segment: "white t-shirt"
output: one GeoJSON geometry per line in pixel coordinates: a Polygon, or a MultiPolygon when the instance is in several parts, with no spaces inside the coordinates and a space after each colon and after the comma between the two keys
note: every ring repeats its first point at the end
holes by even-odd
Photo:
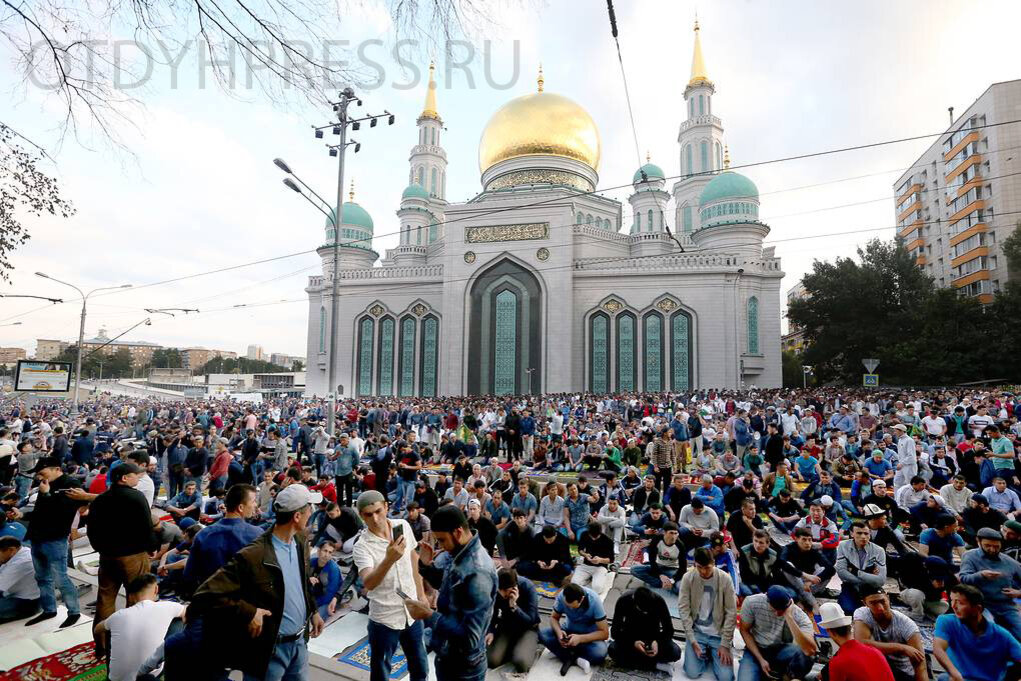
{"type": "Polygon", "coordinates": [[[104,622],[111,635],[110,660],[108,674],[109,681],[134,681],[141,666],[164,640],[171,621],[184,615],[185,605],[170,601],[158,601],[144,600],[134,605],[117,611],[104,622]]]}

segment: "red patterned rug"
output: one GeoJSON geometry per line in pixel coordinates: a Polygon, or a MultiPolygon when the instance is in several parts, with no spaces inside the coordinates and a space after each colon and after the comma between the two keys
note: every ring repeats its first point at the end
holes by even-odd
{"type": "Polygon", "coordinates": [[[93,641],[80,644],[62,652],[39,658],[10,670],[0,675],[0,681],[105,681],[107,677],[107,666],[95,658],[93,641]]]}
{"type": "Polygon", "coordinates": [[[643,539],[636,539],[629,544],[626,555],[619,565],[623,568],[630,568],[635,565],[644,563],[643,556],[643,551],[650,541],[643,539]]]}

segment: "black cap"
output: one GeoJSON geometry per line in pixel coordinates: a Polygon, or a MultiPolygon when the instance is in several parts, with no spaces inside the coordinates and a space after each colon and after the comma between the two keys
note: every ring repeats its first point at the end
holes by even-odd
{"type": "Polygon", "coordinates": [[[61,460],[57,457],[47,456],[39,458],[36,465],[32,472],[34,473],[38,473],[47,468],[62,468],[61,460]]]}

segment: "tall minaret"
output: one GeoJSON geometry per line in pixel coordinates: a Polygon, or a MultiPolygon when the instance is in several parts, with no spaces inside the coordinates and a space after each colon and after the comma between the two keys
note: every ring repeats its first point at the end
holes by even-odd
{"type": "Polygon", "coordinates": [[[412,148],[409,160],[410,165],[409,184],[416,184],[425,189],[430,197],[445,200],[445,182],[447,161],[445,152],[441,145],[441,137],[443,130],[443,122],[438,113],[436,99],[435,64],[430,62],[428,88],[423,110],[417,119],[418,133],[418,143],[412,148]]]}
{"type": "Polygon", "coordinates": [[[673,185],[673,195],[675,203],[677,231],[682,235],[688,235],[700,228],[698,212],[698,199],[704,187],[723,166],[723,129],[721,120],[712,113],[712,98],[715,88],[707,73],[700,40],[700,28],[697,18],[694,25],[694,40],[691,75],[683,94],[687,118],[681,123],[678,136],[681,179],[673,185]]]}

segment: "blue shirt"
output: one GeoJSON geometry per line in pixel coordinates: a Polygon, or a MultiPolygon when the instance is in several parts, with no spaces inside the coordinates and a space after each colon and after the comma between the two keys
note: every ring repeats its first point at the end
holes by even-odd
{"type": "Polygon", "coordinates": [[[1007,661],[1021,661],[1021,646],[1014,637],[1003,628],[986,618],[984,631],[978,636],[954,614],[950,613],[937,617],[933,636],[948,642],[948,655],[962,676],[969,681],[997,681],[1001,676],[1007,661]]]}
{"type": "Polygon", "coordinates": [[[278,636],[289,636],[295,634],[304,627],[306,616],[306,607],[297,546],[296,541],[285,543],[272,534],[271,540],[277,560],[282,572],[284,580],[284,607],[278,636]]]}
{"type": "Polygon", "coordinates": [[[495,525],[498,525],[504,518],[509,519],[511,518],[511,514],[510,509],[506,503],[501,501],[500,506],[496,507],[491,499],[486,501],[485,510],[490,514],[490,518],[495,525]]]}
{"type": "Polygon", "coordinates": [[[576,502],[567,497],[564,502],[564,506],[568,511],[570,524],[574,527],[584,527],[589,523],[590,509],[590,504],[587,497],[580,494],[576,502]]]}
{"type": "Polygon", "coordinates": [[[582,603],[575,609],[567,606],[562,590],[557,596],[553,611],[566,617],[566,625],[562,624],[561,628],[566,632],[582,634],[594,632],[597,627],[597,623],[606,619],[606,615],[601,601],[598,595],[587,587],[581,587],[584,591],[586,596],[582,603]]]}
{"type": "Polygon", "coordinates": [[[462,665],[485,669],[486,659],[485,635],[489,627],[497,592],[497,575],[492,559],[483,548],[477,533],[452,559],[444,573],[437,600],[436,611],[431,621],[433,632],[432,644],[437,652],[437,658],[456,660],[462,665]]]}
{"type": "Polygon", "coordinates": [[[819,460],[812,456],[799,456],[795,459],[795,463],[798,467],[799,471],[803,477],[809,477],[816,474],[815,467],[819,464],[819,460]]]}
{"type": "Polygon", "coordinates": [[[535,498],[531,493],[528,493],[525,499],[521,498],[520,493],[515,493],[512,498],[510,506],[512,510],[518,508],[522,509],[527,515],[529,512],[538,510],[538,503],[535,498]]]}
{"type": "Polygon", "coordinates": [[[885,476],[888,471],[893,470],[892,464],[884,458],[878,461],[871,457],[865,462],[864,467],[870,474],[881,478],[885,476]]]}
{"type": "Polygon", "coordinates": [[[184,576],[196,585],[201,584],[241,549],[257,539],[263,532],[260,528],[240,518],[223,518],[218,522],[203,529],[196,535],[189,553],[188,561],[184,569],[184,576]]]}
{"type": "Polygon", "coordinates": [[[349,445],[346,449],[342,449],[339,454],[334,463],[334,475],[339,476],[343,476],[350,475],[357,467],[360,461],[357,451],[353,446],[349,445]]]}
{"type": "Polygon", "coordinates": [[[944,559],[949,565],[953,565],[953,549],[957,547],[962,547],[966,544],[959,534],[953,533],[945,537],[940,537],[935,528],[927,528],[921,534],[919,539],[921,544],[927,546],[929,555],[944,559]]]}

